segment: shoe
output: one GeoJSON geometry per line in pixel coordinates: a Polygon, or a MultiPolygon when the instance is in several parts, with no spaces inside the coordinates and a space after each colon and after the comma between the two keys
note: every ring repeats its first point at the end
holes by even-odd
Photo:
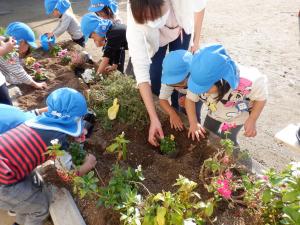
{"type": "Polygon", "coordinates": [[[9,210],[7,213],[9,216],[14,217],[16,216],[16,212],[12,211],[14,210],[9,210]]]}

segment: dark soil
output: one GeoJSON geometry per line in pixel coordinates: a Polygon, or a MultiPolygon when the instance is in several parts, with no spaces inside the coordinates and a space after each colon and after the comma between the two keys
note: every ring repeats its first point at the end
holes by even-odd
{"type": "MultiPolygon", "coordinates": [[[[153,193],[161,192],[162,190],[169,191],[174,191],[176,188],[172,186],[180,174],[198,183],[199,185],[197,190],[205,200],[210,196],[201,184],[199,177],[200,168],[204,160],[210,157],[215,151],[214,147],[218,140],[213,137],[209,137],[199,142],[193,142],[187,138],[187,130],[180,132],[171,129],[168,121],[166,117],[162,115],[162,122],[165,135],[173,134],[175,136],[176,146],[179,151],[177,158],[170,158],[160,153],[159,148],[154,148],[147,142],[148,132],[147,128],[137,130],[137,129],[120,124],[114,126],[112,130],[106,131],[101,128],[101,121],[97,121],[92,135],[87,141],[84,148],[96,156],[97,160],[96,170],[105,184],[108,184],[111,177],[111,170],[112,166],[116,161],[117,156],[106,153],[105,149],[117,135],[124,131],[126,139],[130,140],[128,147],[128,154],[127,159],[120,164],[125,167],[130,166],[134,168],[141,164],[145,178],[144,185],[153,193]]],[[[19,104],[22,108],[29,109],[40,107],[44,107],[46,98],[49,93],[54,90],[61,87],[70,87],[78,90],[84,93],[89,87],[79,80],[74,74],[70,67],[65,67],[58,64],[56,58],[47,58],[40,61],[48,71],[48,78],[47,83],[49,87],[45,90],[35,90],[26,86],[20,87],[24,95],[18,99],[19,104]]],[[[83,216],[88,225],[119,225],[119,214],[112,210],[101,207],[96,207],[97,199],[80,199],[76,196],[73,196],[83,216]]],[[[66,187],[72,193],[72,188],[70,184],[63,182],[57,175],[54,168],[49,167],[45,178],[46,182],[54,184],[60,187],[66,187]]],[[[216,215],[221,215],[226,212],[227,204],[222,205],[216,212],[216,215]]],[[[234,215],[230,214],[229,218],[232,222],[234,215]]],[[[38,54],[44,54],[43,57],[48,56],[43,53],[38,54]]],[[[234,224],[230,222],[225,224],[234,224]]],[[[98,185],[102,185],[100,181],[98,185]]]]}

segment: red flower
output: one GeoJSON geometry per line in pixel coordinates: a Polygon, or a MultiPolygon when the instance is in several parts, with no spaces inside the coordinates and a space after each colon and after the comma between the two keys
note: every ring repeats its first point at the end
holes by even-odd
{"type": "Polygon", "coordinates": [[[224,122],[221,126],[221,131],[224,132],[230,132],[230,130],[237,127],[235,123],[229,124],[224,122]]]}

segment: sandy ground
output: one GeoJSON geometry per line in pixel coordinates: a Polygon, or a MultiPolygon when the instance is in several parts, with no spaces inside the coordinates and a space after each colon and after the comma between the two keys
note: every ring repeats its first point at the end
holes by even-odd
{"type": "MultiPolygon", "coordinates": [[[[300,160],[300,153],[291,150],[285,146],[275,143],[274,134],[290,123],[300,122],[300,42],[299,35],[300,23],[297,15],[300,7],[300,0],[267,0],[263,1],[257,0],[250,1],[234,0],[225,3],[221,0],[209,0],[207,8],[203,28],[201,43],[219,42],[224,44],[235,60],[244,65],[257,67],[260,71],[268,76],[270,97],[267,105],[258,123],[258,136],[253,139],[245,139],[242,134],[240,138],[241,147],[248,150],[254,158],[266,166],[280,169],[291,160],[300,160]]],[[[6,26],[9,22],[20,21],[28,23],[39,35],[52,30],[56,24],[56,20],[45,16],[42,0],[0,0],[0,26],[6,26]]],[[[86,13],[89,2],[88,0],[73,1],[73,10],[79,18],[86,13]]],[[[100,57],[101,51],[95,48],[93,42],[89,40],[87,49],[96,59],[100,57]]],[[[126,0],[120,0],[120,17],[126,22],[126,0]]],[[[68,39],[69,35],[65,34],[58,39],[61,40],[68,39]]]]}

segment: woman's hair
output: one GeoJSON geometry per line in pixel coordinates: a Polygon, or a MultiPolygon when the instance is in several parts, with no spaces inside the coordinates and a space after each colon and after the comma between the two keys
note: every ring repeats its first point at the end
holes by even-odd
{"type": "Polygon", "coordinates": [[[217,102],[221,101],[225,95],[230,89],[231,88],[228,82],[223,79],[222,79],[218,81],[214,84],[217,88],[218,92],[218,96],[215,98],[217,102]]]}
{"type": "Polygon", "coordinates": [[[107,6],[105,6],[101,11],[107,15],[108,19],[114,19],[114,14],[111,9],[107,6]]]}
{"type": "Polygon", "coordinates": [[[136,22],[140,24],[144,24],[148,21],[150,20],[154,20],[158,18],[162,17],[162,12],[161,7],[165,4],[165,0],[130,0],[129,3],[130,1],[131,10],[134,18],[136,22]]]}

